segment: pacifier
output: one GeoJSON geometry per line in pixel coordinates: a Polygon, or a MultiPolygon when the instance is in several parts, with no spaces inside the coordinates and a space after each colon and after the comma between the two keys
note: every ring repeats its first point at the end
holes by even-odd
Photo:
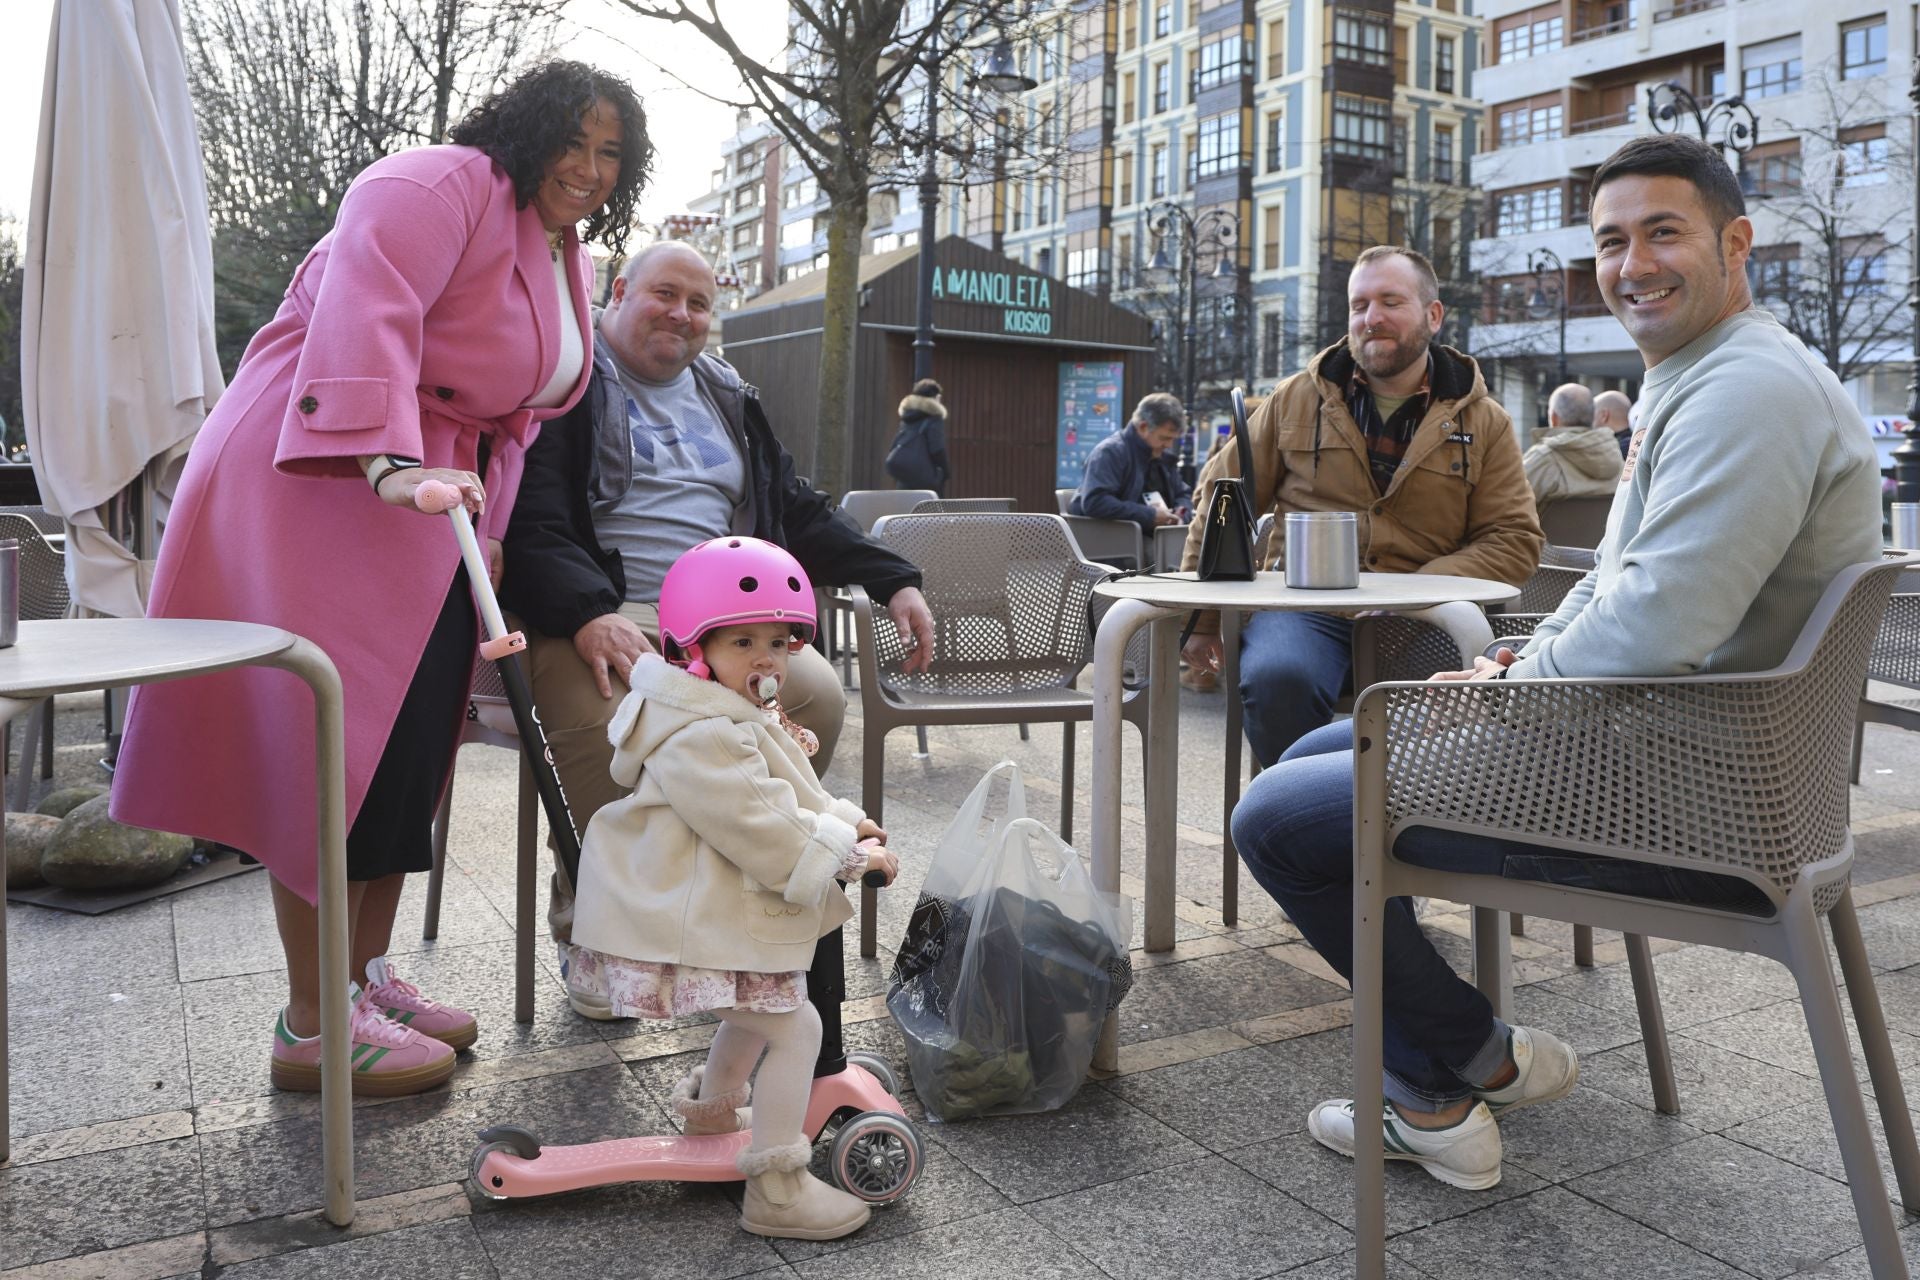
{"type": "Polygon", "coordinates": [[[763,704],[770,704],[774,702],[779,690],[779,681],[777,676],[770,674],[764,674],[752,677],[750,684],[758,700],[763,704]]]}

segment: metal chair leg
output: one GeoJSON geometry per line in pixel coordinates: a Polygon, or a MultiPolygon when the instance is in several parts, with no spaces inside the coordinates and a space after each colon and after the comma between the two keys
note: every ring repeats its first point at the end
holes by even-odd
{"type": "MultiPolygon", "coordinates": [[[[534,955],[535,913],[539,859],[537,830],[540,802],[531,763],[525,752],[521,752],[517,812],[516,868],[515,1019],[522,1024],[530,1024],[534,1018],[534,955]]],[[[445,859],[436,858],[436,871],[445,859]]]]}
{"type": "Polygon", "coordinates": [[[1525,917],[1519,913],[1511,913],[1509,924],[1510,937],[1525,938],[1525,917]]]}
{"type": "Polygon", "coordinates": [[[1675,1115],[1680,1114],[1680,1104],[1674,1075],[1671,1052],[1658,993],[1656,977],[1649,943],[1644,935],[1626,934],[1624,938],[1656,1108],[1660,1114],[1675,1115]]]}
{"type": "Polygon", "coordinates": [[[1849,888],[1829,914],[1828,919],[1882,1119],[1890,1158],[1895,1170],[1901,1201],[1910,1212],[1920,1212],[1920,1155],[1898,1066],[1894,1059],[1887,1028],[1849,888]]]}
{"type": "MultiPolygon", "coordinates": [[[[862,773],[862,808],[868,817],[878,825],[884,825],[882,818],[884,795],[884,743],[886,730],[870,714],[864,718],[862,773]]],[[[860,893],[860,954],[864,959],[877,956],[877,891],[863,884],[860,893]]]]}
{"type": "Polygon", "coordinates": [[[926,759],[930,756],[926,726],[922,725],[915,725],[917,745],[917,758],[926,759]]]}
{"type": "Polygon", "coordinates": [[[54,772],[55,725],[54,699],[50,696],[42,703],[43,733],[41,748],[41,776],[43,780],[52,780],[54,772]]]}
{"type": "Polygon", "coordinates": [[[431,828],[433,862],[429,876],[422,936],[424,940],[434,940],[437,936],[441,902],[453,787],[453,780],[450,774],[431,828]]]}
{"type": "Polygon", "coordinates": [[[1501,922],[1502,911],[1477,906],[1472,909],[1472,937],[1474,952],[1474,984],[1488,1000],[1496,1017],[1510,1018],[1513,1005],[1510,941],[1509,928],[1501,922]]]}
{"type": "Polygon", "coordinates": [[[1073,797],[1075,762],[1076,727],[1073,721],[1065,721],[1063,725],[1063,746],[1061,792],[1061,838],[1064,843],[1072,844],[1073,797]]]}
{"type": "Polygon", "coordinates": [[[34,779],[33,759],[37,756],[42,724],[40,706],[36,705],[26,716],[21,742],[18,765],[12,777],[12,791],[6,807],[17,812],[30,812],[34,779]]]}
{"type": "Polygon", "coordinates": [[[1594,966],[1593,941],[1593,930],[1591,926],[1583,925],[1574,925],[1573,946],[1574,961],[1577,967],[1590,968],[1594,966]]]}

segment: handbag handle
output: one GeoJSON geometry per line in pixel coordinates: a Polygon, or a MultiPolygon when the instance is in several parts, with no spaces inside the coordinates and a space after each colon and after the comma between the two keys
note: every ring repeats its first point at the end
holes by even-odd
{"type": "Polygon", "coordinates": [[[1240,475],[1247,485],[1247,496],[1250,501],[1254,499],[1255,484],[1254,461],[1249,442],[1244,392],[1242,388],[1235,386],[1231,391],[1232,418],[1236,453],[1240,475]]]}

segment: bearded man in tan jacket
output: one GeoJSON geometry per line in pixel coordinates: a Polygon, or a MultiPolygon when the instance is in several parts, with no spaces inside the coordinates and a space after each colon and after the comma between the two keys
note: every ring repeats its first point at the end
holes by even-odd
{"type": "MultiPolygon", "coordinates": [[[[1362,252],[1348,281],[1349,329],[1346,339],[1317,354],[1306,371],[1284,380],[1248,422],[1255,481],[1255,512],[1353,511],[1357,514],[1360,568],[1370,572],[1432,572],[1522,583],[1535,571],[1544,541],[1509,414],[1489,394],[1476,362],[1461,352],[1431,343],[1445,315],[1432,265],[1418,250],[1380,245],[1362,252]]],[[[1263,766],[1270,766],[1297,738],[1326,722],[1351,675],[1352,620],[1323,613],[1253,613],[1242,639],[1240,679],[1248,740],[1263,766]]],[[[1183,654],[1192,669],[1218,671],[1221,655],[1217,616],[1203,615],[1183,654]]],[[[1241,475],[1236,446],[1229,444],[1208,463],[1194,491],[1198,502],[1214,477],[1241,475]]],[[[1183,558],[1183,569],[1196,567],[1205,520],[1195,518],[1183,558]]],[[[1270,542],[1271,565],[1282,562],[1283,521],[1270,542]]]]}

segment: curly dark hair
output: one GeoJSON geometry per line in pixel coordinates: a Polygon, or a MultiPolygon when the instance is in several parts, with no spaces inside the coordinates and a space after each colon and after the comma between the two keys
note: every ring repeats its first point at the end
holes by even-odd
{"type": "Polygon", "coordinates": [[[622,121],[621,172],[605,204],[589,218],[583,239],[598,240],[619,254],[631,228],[635,203],[650,171],[653,155],[643,105],[625,80],[576,61],[552,60],[533,66],[475,108],[449,132],[450,141],[486,152],[512,179],[520,208],[531,202],[550,165],[574,138],[582,117],[597,99],[614,105],[622,121]]]}

